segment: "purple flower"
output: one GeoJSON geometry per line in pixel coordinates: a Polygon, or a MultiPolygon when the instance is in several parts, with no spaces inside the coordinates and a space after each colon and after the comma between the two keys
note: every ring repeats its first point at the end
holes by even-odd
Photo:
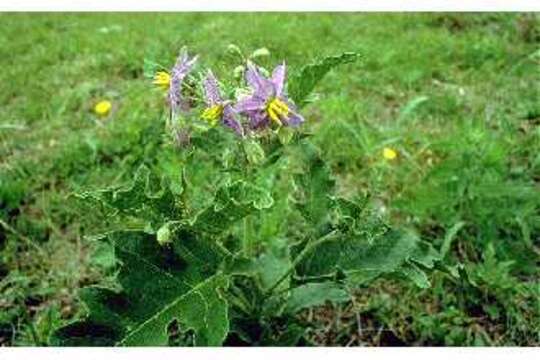
{"type": "Polygon", "coordinates": [[[270,79],[264,78],[252,62],[248,62],[245,76],[248,84],[253,90],[252,95],[240,100],[235,107],[238,112],[246,115],[250,120],[250,126],[254,129],[259,129],[267,127],[273,122],[280,126],[297,126],[304,122],[304,118],[298,113],[296,107],[288,98],[284,92],[285,76],[285,64],[279,65],[275,68],[270,79]]]}
{"type": "Polygon", "coordinates": [[[213,73],[209,71],[203,83],[206,107],[201,116],[201,118],[209,122],[213,127],[221,120],[224,125],[230,128],[240,135],[243,135],[243,129],[237,118],[237,113],[229,101],[224,101],[220,92],[218,82],[213,73]]]}
{"type": "Polygon", "coordinates": [[[182,85],[186,76],[191,70],[196,61],[198,56],[195,56],[190,59],[186,49],[184,47],[180,53],[174,66],[171,71],[171,76],[168,97],[173,116],[177,115],[180,111],[189,109],[189,105],[186,100],[182,98],[182,85]]]}

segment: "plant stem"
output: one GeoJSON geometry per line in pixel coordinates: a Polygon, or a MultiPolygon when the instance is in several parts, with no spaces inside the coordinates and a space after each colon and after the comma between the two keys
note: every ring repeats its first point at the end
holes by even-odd
{"type": "Polygon", "coordinates": [[[315,248],[326,241],[331,240],[333,236],[337,233],[337,230],[334,230],[316,240],[308,244],[300,253],[294,260],[288,270],[267,290],[265,292],[264,296],[267,297],[291,274],[299,263],[315,248]]]}
{"type": "Polygon", "coordinates": [[[246,256],[249,257],[253,255],[253,235],[251,218],[250,216],[246,216],[243,220],[243,231],[244,229],[243,238],[243,249],[246,256]]]}
{"type": "MultiPolygon", "coordinates": [[[[254,255],[254,241],[253,226],[251,217],[248,215],[243,218],[243,250],[246,257],[250,257],[254,255]]],[[[248,161],[245,165],[243,174],[244,178],[243,180],[251,184],[253,169],[251,165],[248,161]]],[[[247,160],[247,156],[244,149],[244,154],[247,160]]]]}

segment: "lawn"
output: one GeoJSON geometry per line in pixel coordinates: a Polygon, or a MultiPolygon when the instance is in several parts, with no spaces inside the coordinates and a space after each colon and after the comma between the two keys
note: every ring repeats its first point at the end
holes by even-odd
{"type": "Polygon", "coordinates": [[[530,14],[196,14],[0,14],[0,310],[0,345],[46,345],[53,330],[85,315],[77,293],[82,286],[115,282],[109,251],[93,238],[107,225],[77,200],[80,192],[126,183],[142,162],[158,171],[170,165],[170,152],[162,150],[163,127],[159,120],[164,108],[163,98],[144,75],[144,58],[171,66],[180,48],[186,45],[224,78],[234,62],[226,53],[229,43],[251,52],[264,46],[271,52],[264,65],[272,66],[285,59],[291,70],[317,58],[349,50],[362,54],[359,61],[332,71],[316,88],[317,100],[305,108],[306,127],[335,175],[339,191],[344,196],[369,193],[373,203],[390,223],[413,229],[442,253],[446,266],[463,265],[459,281],[435,270],[429,276],[431,287],[424,289],[394,279],[380,279],[355,291],[354,301],[312,308],[301,315],[311,324],[304,338],[309,345],[460,345],[465,346],[540,345],[540,17],[530,14]],[[93,113],[94,104],[105,98],[113,103],[112,115],[102,120],[93,113]],[[389,160],[382,155],[384,147],[394,148],[398,157],[389,160]]]}

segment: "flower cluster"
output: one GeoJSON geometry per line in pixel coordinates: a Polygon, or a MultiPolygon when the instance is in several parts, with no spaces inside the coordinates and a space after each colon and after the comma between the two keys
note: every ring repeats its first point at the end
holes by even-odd
{"type": "MultiPolygon", "coordinates": [[[[288,97],[285,90],[286,80],[286,63],[276,66],[269,78],[264,76],[260,68],[249,60],[244,68],[244,76],[247,89],[242,96],[232,99],[228,99],[223,96],[219,83],[212,71],[208,70],[201,82],[202,90],[201,108],[197,117],[212,127],[220,124],[229,128],[242,137],[246,135],[272,128],[278,128],[284,126],[297,126],[304,122],[304,118],[299,114],[295,105],[288,97]]],[[[190,113],[195,106],[185,97],[186,80],[197,61],[198,56],[190,57],[187,51],[183,48],[174,66],[170,72],[160,71],[155,74],[153,84],[168,91],[168,101],[171,111],[171,116],[175,118],[181,115],[190,113]]]]}

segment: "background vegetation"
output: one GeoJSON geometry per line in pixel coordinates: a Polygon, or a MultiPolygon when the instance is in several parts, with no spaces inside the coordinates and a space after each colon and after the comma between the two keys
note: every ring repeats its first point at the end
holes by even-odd
{"type": "Polygon", "coordinates": [[[76,292],[82,285],[107,283],[112,278],[110,252],[89,238],[103,227],[90,210],[82,208],[72,195],[83,190],[125,183],[142,162],[156,169],[170,163],[161,150],[163,126],[159,121],[164,99],[143,76],[143,58],[160,59],[164,65],[171,65],[182,44],[206,55],[204,61],[212,66],[232,64],[225,51],[230,42],[250,51],[265,45],[270,51],[269,65],[287,58],[290,68],[318,56],[352,50],[361,52],[363,59],[329,75],[319,88],[320,100],[306,108],[309,129],[337,175],[340,190],[345,196],[369,191],[379,208],[393,223],[413,228],[445,253],[447,265],[463,263],[470,281],[454,281],[436,272],[431,277],[432,287],[424,290],[395,281],[380,280],[368,288],[360,289],[352,303],[319,307],[302,314],[312,323],[308,338],[319,345],[540,345],[540,190],[540,26],[537,14],[426,14],[422,15],[336,14],[143,14],[88,15],[4,14],[0,16],[0,282],[0,345],[46,345],[52,329],[83,314],[76,292]],[[94,105],[103,98],[113,102],[113,114],[100,120],[91,112],[94,105]],[[392,161],[384,159],[381,151],[386,145],[397,150],[398,158],[392,161]]]}

